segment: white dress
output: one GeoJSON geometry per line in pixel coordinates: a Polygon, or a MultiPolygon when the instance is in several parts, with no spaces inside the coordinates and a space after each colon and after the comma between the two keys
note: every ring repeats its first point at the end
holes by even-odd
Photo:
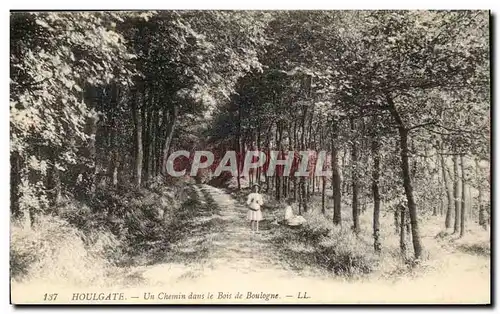
{"type": "Polygon", "coordinates": [[[260,209],[263,204],[263,200],[262,196],[258,193],[252,193],[248,195],[247,202],[246,202],[249,208],[250,208],[247,215],[247,219],[257,221],[259,221],[263,219],[261,210],[260,209]]]}
{"type": "Polygon", "coordinates": [[[290,226],[298,226],[303,224],[307,222],[306,220],[303,216],[297,215],[288,220],[287,223],[290,226]]]}
{"type": "Polygon", "coordinates": [[[296,217],[293,213],[292,207],[289,204],[285,209],[285,219],[286,223],[290,226],[297,226],[306,223],[306,219],[302,216],[298,215],[296,217]]]}
{"type": "Polygon", "coordinates": [[[293,218],[294,216],[292,208],[289,204],[285,209],[285,218],[283,218],[287,221],[293,218]]]}

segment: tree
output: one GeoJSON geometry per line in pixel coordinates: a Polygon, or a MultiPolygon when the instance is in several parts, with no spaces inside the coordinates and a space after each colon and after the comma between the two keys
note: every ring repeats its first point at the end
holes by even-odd
{"type": "Polygon", "coordinates": [[[10,100],[11,124],[11,161],[17,165],[19,171],[14,173],[12,203],[14,215],[30,212],[33,219],[34,212],[46,209],[52,196],[48,193],[46,178],[50,174],[57,182],[61,172],[71,172],[71,176],[64,176],[65,180],[56,184],[66,190],[76,186],[75,181],[83,182],[84,194],[90,194],[95,184],[95,153],[93,148],[95,137],[95,127],[89,127],[88,123],[95,123],[97,117],[89,98],[89,91],[96,86],[114,81],[126,85],[130,83],[135,70],[130,61],[135,57],[123,43],[123,37],[114,29],[121,18],[120,13],[108,12],[79,12],[77,13],[12,13],[11,18],[11,95],[10,100]],[[78,156],[79,146],[87,146],[89,153],[78,156]],[[116,76],[117,72],[125,76],[116,76]]]}
{"type": "Polygon", "coordinates": [[[381,202],[379,189],[380,167],[379,143],[378,143],[377,139],[373,139],[371,148],[373,157],[373,168],[372,189],[374,202],[373,221],[373,230],[374,244],[374,248],[376,252],[381,252],[380,233],[380,224],[379,220],[380,214],[380,204],[381,202]]]}

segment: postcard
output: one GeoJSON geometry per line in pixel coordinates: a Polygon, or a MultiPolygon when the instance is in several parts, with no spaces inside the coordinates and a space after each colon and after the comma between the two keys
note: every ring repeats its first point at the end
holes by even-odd
{"type": "Polygon", "coordinates": [[[156,11],[10,11],[10,254],[11,304],[198,304],[491,304],[491,166],[490,11],[430,11],[295,10],[279,11],[162,10],[156,11]]]}

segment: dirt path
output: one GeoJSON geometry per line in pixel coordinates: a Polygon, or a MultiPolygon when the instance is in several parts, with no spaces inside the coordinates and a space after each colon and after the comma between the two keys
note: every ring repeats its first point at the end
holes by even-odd
{"type": "MultiPolygon", "coordinates": [[[[186,264],[161,264],[149,267],[142,275],[149,281],[148,285],[155,284],[165,287],[175,286],[179,291],[189,291],[195,288],[199,291],[211,291],[234,295],[238,291],[244,295],[244,299],[237,302],[265,302],[261,299],[246,299],[247,293],[278,293],[280,298],[268,302],[356,303],[361,302],[461,302],[465,303],[485,302],[489,301],[489,268],[481,268],[477,263],[479,257],[464,255],[468,260],[458,263],[456,259],[451,259],[447,273],[429,273],[417,278],[410,278],[396,282],[385,280],[347,281],[333,275],[324,273],[298,272],[291,269],[286,262],[281,260],[270,240],[272,235],[269,230],[263,230],[258,233],[252,232],[245,218],[247,210],[224,191],[208,185],[195,186],[202,203],[208,203],[210,207],[217,208],[217,214],[199,217],[197,224],[213,220],[218,221],[215,227],[200,237],[192,233],[189,241],[183,242],[181,250],[190,249],[195,250],[200,249],[200,245],[208,248],[209,255],[195,262],[191,261],[186,264]],[[300,293],[307,293],[308,299],[298,299],[300,293]],[[218,291],[214,291],[214,287],[219,287],[218,291]]],[[[228,302],[223,297],[214,302],[228,302]]]]}
{"type": "MultiPolygon", "coordinates": [[[[246,219],[247,209],[224,191],[208,185],[194,186],[198,199],[195,217],[190,216],[185,238],[177,242],[164,253],[165,257],[152,265],[132,267],[116,273],[117,282],[110,280],[108,287],[75,288],[60,286],[52,286],[49,291],[59,291],[61,302],[69,300],[74,292],[119,291],[125,294],[125,302],[158,303],[162,304],[181,303],[333,303],[446,303],[450,302],[469,303],[488,303],[490,299],[489,262],[487,258],[464,254],[459,256],[451,255],[445,272],[430,272],[416,278],[404,278],[398,281],[374,279],[347,281],[330,273],[299,271],[290,268],[286,262],[280,258],[272,241],[272,230],[263,230],[258,233],[252,232],[246,219]]],[[[30,283],[12,287],[13,296],[28,296],[39,303],[41,290],[48,291],[47,284],[30,283]]]]}
{"type": "Polygon", "coordinates": [[[147,267],[142,275],[150,282],[157,284],[165,284],[174,281],[178,284],[184,281],[191,285],[197,281],[215,282],[228,280],[233,281],[236,277],[248,282],[249,278],[253,281],[269,280],[270,276],[274,278],[288,278],[294,276],[293,272],[287,268],[286,264],[277,259],[275,251],[270,242],[270,235],[268,230],[261,230],[257,233],[250,230],[249,224],[246,218],[247,210],[242,204],[238,204],[233,198],[224,191],[208,185],[194,186],[202,203],[218,209],[212,216],[201,216],[194,219],[194,225],[199,225],[212,221],[216,221],[216,227],[201,234],[192,234],[187,241],[177,245],[176,250],[183,252],[201,250],[205,247],[209,247],[209,255],[199,261],[186,260],[186,264],[161,264],[147,267]]]}

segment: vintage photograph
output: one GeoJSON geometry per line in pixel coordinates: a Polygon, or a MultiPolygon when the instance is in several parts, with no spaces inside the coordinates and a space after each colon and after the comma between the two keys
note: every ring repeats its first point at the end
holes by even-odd
{"type": "Polygon", "coordinates": [[[10,11],[10,291],[12,304],[331,304],[491,304],[491,157],[490,12],[475,10],[162,10],[154,11],[10,11]]]}

